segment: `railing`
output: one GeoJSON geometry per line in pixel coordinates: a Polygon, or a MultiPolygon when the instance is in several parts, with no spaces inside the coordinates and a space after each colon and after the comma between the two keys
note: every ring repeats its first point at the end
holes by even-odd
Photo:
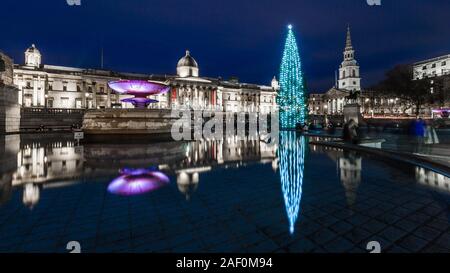
{"type": "Polygon", "coordinates": [[[22,108],[21,109],[22,113],[27,114],[27,113],[34,114],[40,114],[38,113],[47,114],[61,115],[70,114],[76,114],[83,115],[85,111],[85,109],[81,109],[63,108],[52,108],[32,107],[24,107],[22,108]]]}

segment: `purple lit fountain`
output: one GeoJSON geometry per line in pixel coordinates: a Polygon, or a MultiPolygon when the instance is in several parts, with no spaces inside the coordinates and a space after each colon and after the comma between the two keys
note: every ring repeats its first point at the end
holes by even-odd
{"type": "Polygon", "coordinates": [[[146,193],[152,191],[156,190],[166,185],[170,182],[169,178],[164,174],[160,172],[155,170],[143,169],[122,169],[120,172],[121,176],[115,179],[109,184],[108,189],[109,192],[114,194],[126,196],[137,195],[146,193]]]}
{"type": "Polygon", "coordinates": [[[147,98],[147,96],[160,94],[168,92],[171,89],[168,85],[161,83],[142,80],[121,80],[117,81],[112,81],[108,83],[109,87],[118,93],[123,94],[134,95],[134,98],[128,98],[120,100],[124,102],[129,102],[133,104],[135,108],[146,108],[151,103],[159,102],[155,100],[147,98]]]}

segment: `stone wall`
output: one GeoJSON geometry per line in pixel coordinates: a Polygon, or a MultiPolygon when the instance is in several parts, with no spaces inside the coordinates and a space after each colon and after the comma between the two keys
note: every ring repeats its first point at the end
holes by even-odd
{"type": "Polygon", "coordinates": [[[20,120],[20,106],[18,103],[18,89],[14,87],[5,85],[0,83],[0,134],[11,133],[15,133],[19,132],[20,120]]]}
{"type": "Polygon", "coordinates": [[[0,84],[11,86],[13,85],[13,63],[12,59],[0,51],[0,84]]]}
{"type": "Polygon", "coordinates": [[[81,109],[71,109],[37,108],[21,108],[21,114],[20,131],[34,131],[38,129],[49,130],[69,130],[74,126],[81,127],[82,123],[83,117],[85,110],[81,109]]]}
{"type": "Polygon", "coordinates": [[[0,53],[0,134],[11,133],[16,133],[19,131],[20,117],[20,107],[18,101],[19,90],[13,86],[13,62],[11,58],[1,52],[0,53]]]}
{"type": "Polygon", "coordinates": [[[171,116],[171,110],[151,109],[102,109],[100,110],[88,110],[84,116],[83,125],[83,131],[87,134],[101,135],[108,134],[161,134],[170,133],[173,123],[178,119],[171,116]]]}

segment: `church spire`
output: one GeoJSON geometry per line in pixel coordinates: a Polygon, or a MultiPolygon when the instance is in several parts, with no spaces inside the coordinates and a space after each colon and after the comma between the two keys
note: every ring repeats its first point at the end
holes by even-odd
{"type": "Polygon", "coordinates": [[[347,25],[347,30],[346,45],[346,49],[348,49],[352,48],[351,34],[350,25],[347,25]]]}
{"type": "Polygon", "coordinates": [[[361,80],[359,72],[360,70],[358,63],[355,58],[355,51],[352,44],[351,33],[350,25],[347,25],[346,43],[345,48],[343,52],[343,57],[344,57],[343,61],[340,66],[339,70],[339,74],[338,87],[339,89],[350,90],[350,91],[357,90],[357,91],[361,90],[360,81],[361,80]]]}

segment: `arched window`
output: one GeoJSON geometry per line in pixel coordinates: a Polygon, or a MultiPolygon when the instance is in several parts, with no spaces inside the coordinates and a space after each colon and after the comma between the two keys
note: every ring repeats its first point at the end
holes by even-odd
{"type": "Polygon", "coordinates": [[[353,69],[352,74],[353,78],[354,77],[356,76],[356,72],[355,69],[353,69]]]}

